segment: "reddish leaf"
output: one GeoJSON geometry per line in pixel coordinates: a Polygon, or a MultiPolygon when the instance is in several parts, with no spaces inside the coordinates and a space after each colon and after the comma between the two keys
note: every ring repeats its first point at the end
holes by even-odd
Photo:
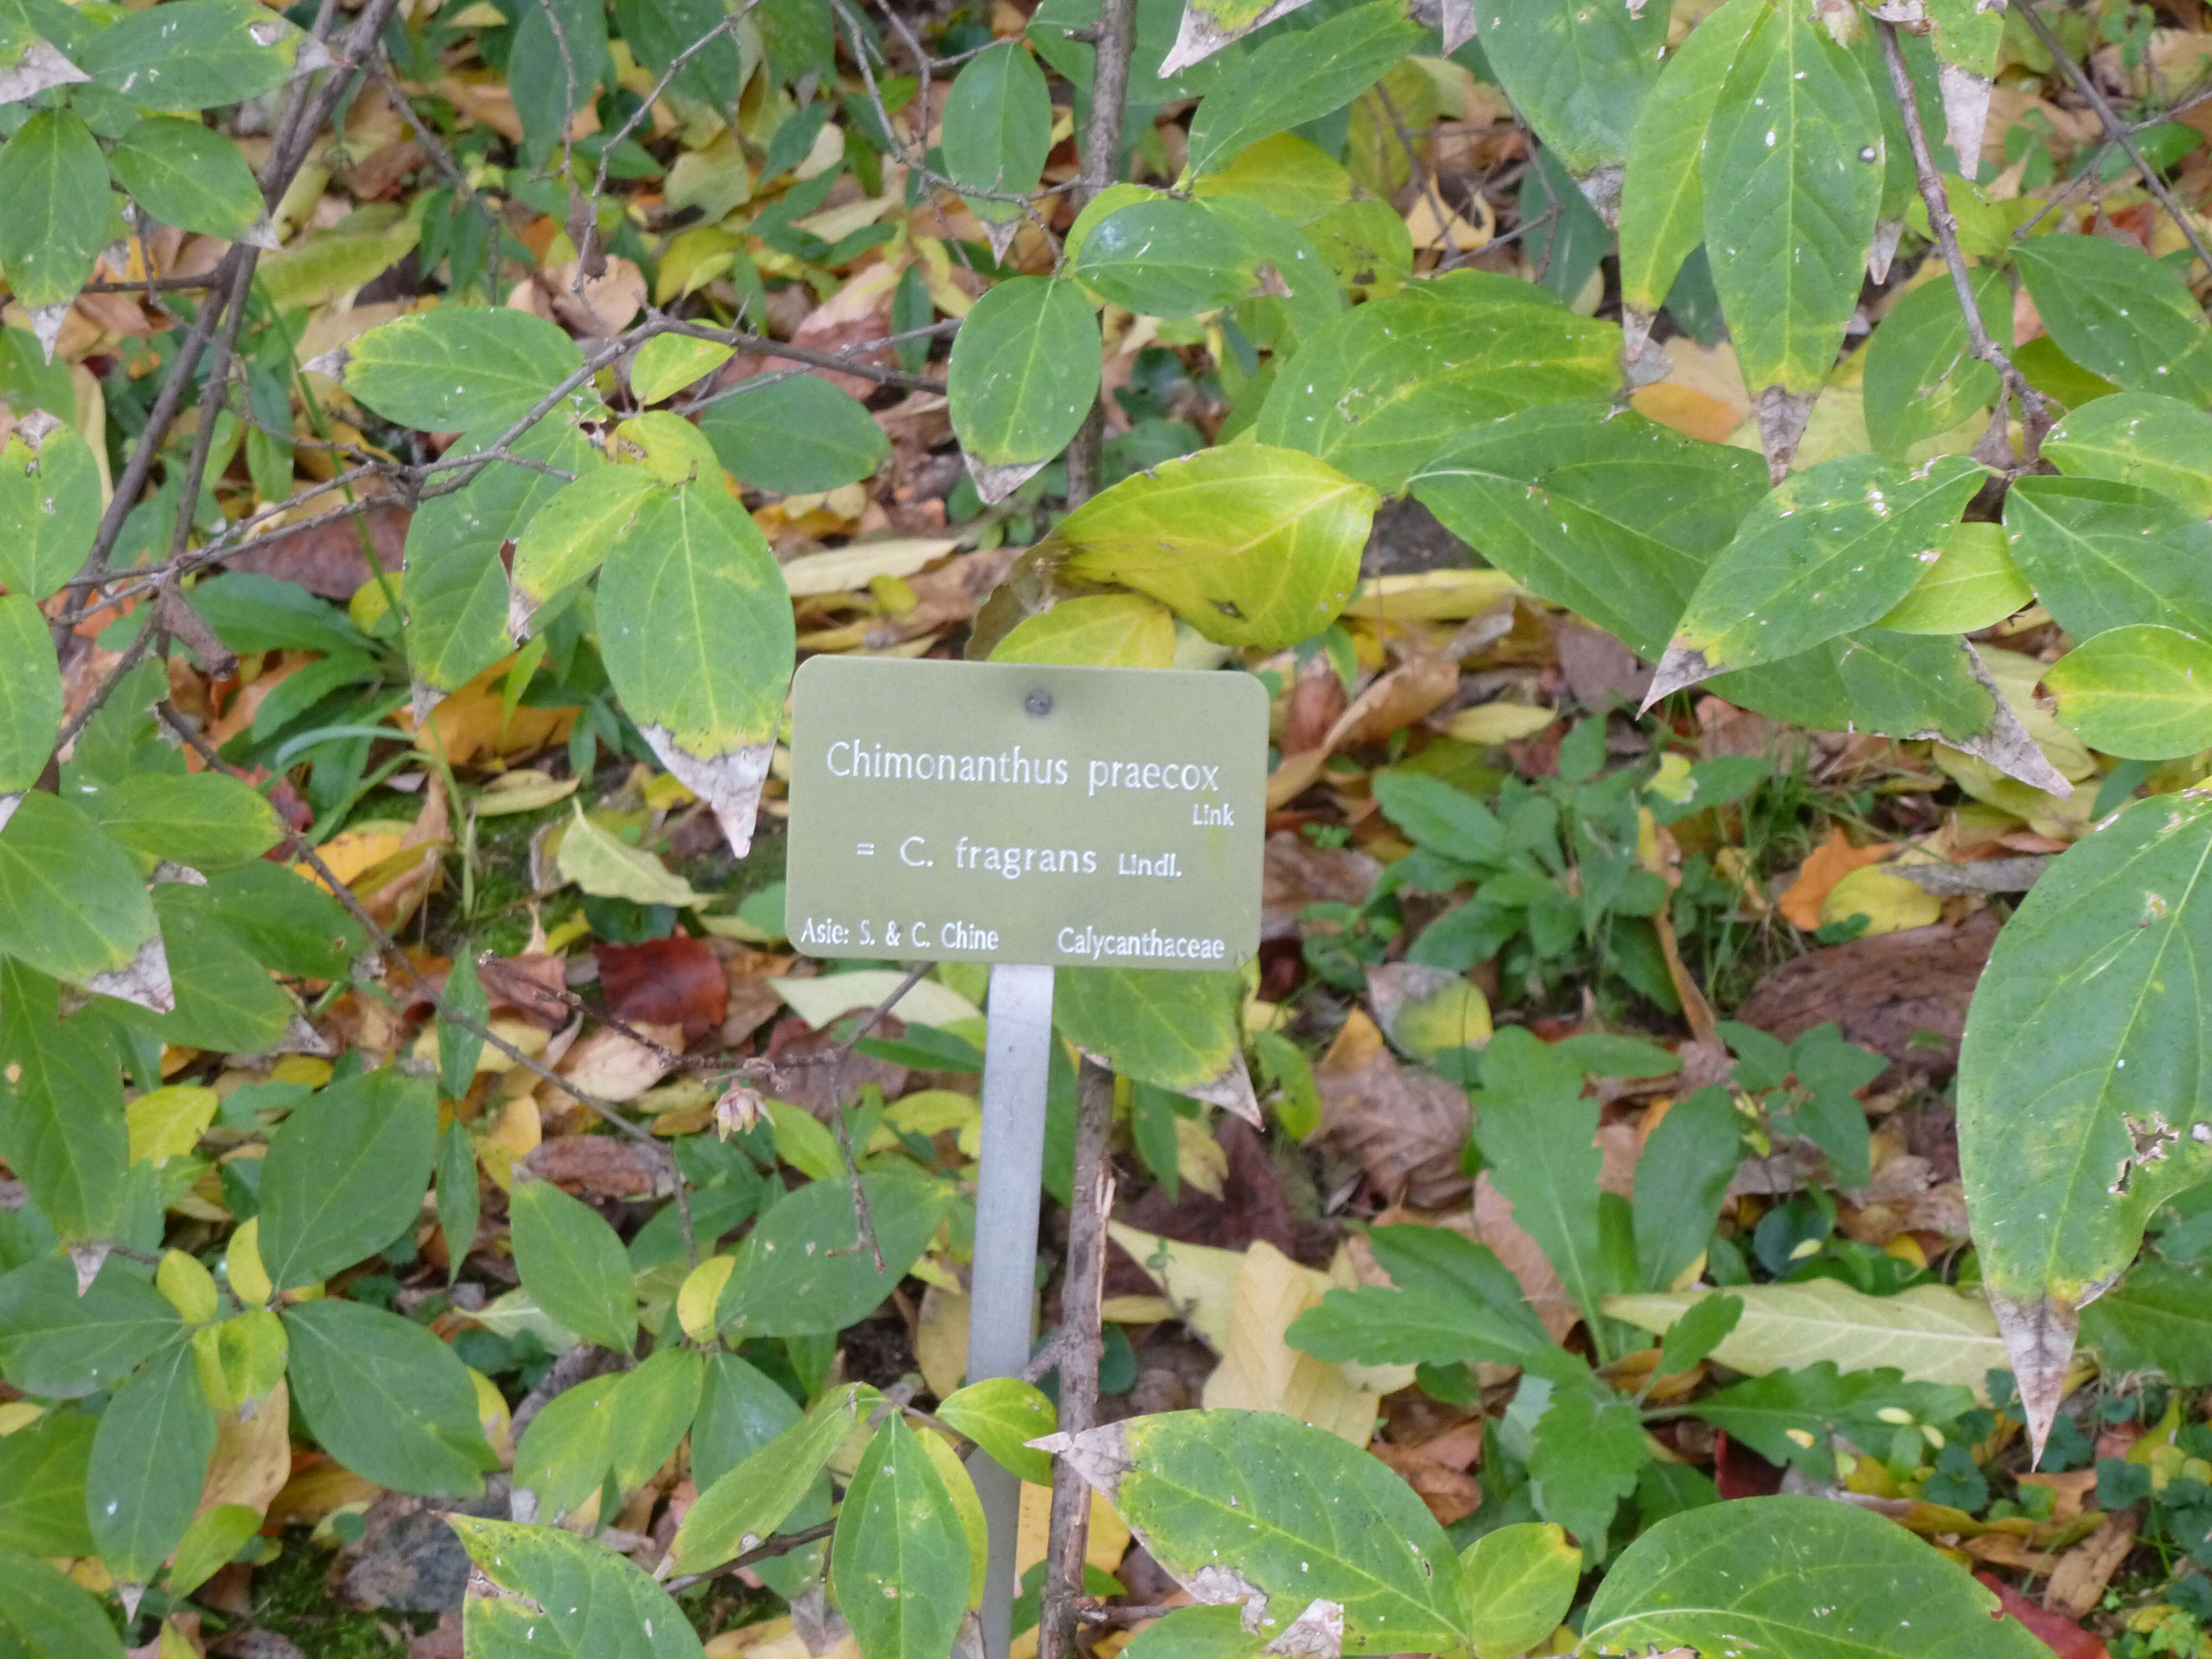
{"type": "Polygon", "coordinates": [[[1723,1433],[1717,1440],[1714,1470],[1716,1487],[1721,1498],[1727,1499],[1773,1495],[1780,1492],[1784,1470],[1723,1433]]]}
{"type": "Polygon", "coordinates": [[[1989,1572],[1977,1571],[1976,1579],[1999,1596],[2002,1614],[2016,1619],[2062,1659],[2108,1659],[2107,1650],[2100,1638],[2065,1615],[2045,1608],[1989,1572]]]}
{"type": "Polygon", "coordinates": [[[617,1018],[634,1023],[681,1025],[687,1044],[722,1024],[727,1008],[728,984],[722,965],[703,941],[682,934],[630,945],[593,944],[606,1006],[617,1018]]]}

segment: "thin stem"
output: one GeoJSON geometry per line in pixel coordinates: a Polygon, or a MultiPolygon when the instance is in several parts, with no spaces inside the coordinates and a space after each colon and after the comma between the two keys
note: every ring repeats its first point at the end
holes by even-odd
{"type": "Polygon", "coordinates": [[[2020,6],[2018,13],[2063,68],[2074,86],[2098,115],[2111,142],[2118,144],[2142,176],[2147,187],[2172,219],[2209,272],[2212,275],[2212,248],[2209,250],[2191,215],[2182,207],[2160,174],[2150,166],[2115,111],[2081,65],[2067,52],[2031,2],[2020,6]]]}
{"type": "MultiPolygon", "coordinates": [[[[1059,1427],[1066,1434],[1080,1435],[1096,1424],[1102,1341],[1101,1308],[1107,1234],[1115,1184],[1109,1147],[1115,1079],[1109,1069],[1085,1059],[1080,1071],[1069,1245],[1061,1291],[1061,1322],[1057,1340],[1060,1382],[1059,1427]]],[[[1074,1659],[1078,1605],[1082,1598],[1090,1499],[1087,1482],[1064,1457],[1054,1463],[1048,1551],[1039,1628],[1038,1659],[1074,1659]]]]}
{"type": "MultiPolygon", "coordinates": [[[[1071,202],[1079,214],[1114,181],[1119,170],[1123,114],[1134,43],[1135,0],[1102,0],[1095,35],[1092,84],[1079,174],[1071,202]]],[[[1091,497],[1100,488],[1104,421],[1103,394],[1091,408],[1067,451],[1067,503],[1071,508],[1091,497]]]]}
{"type": "MultiPolygon", "coordinates": [[[[2018,401],[2022,415],[2024,443],[2021,463],[2032,465],[2039,455],[2040,442],[2054,420],[2046,400],[2023,377],[2008,355],[1990,335],[1980,313],[1944,183],[1936,166],[1913,87],[1893,24],[1876,18],[1872,21],[1912,155],[1917,181],[1936,242],[1943,256],[1962,313],[1972,356],[1997,370],[2005,392],[2018,401]]],[[[2000,458],[1978,453],[1994,439],[2009,459],[2009,447],[2003,444],[2004,402],[2001,395],[1991,435],[1977,447],[1977,458],[2001,465],[2000,458]]]]}

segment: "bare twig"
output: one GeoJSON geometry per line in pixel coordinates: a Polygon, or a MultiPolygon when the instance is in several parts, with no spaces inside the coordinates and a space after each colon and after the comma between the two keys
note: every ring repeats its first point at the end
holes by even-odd
{"type": "MultiPolygon", "coordinates": [[[[1079,1435],[1095,1425],[1102,1346],[1101,1311],[1108,1221],[1113,1200],[1114,1176],[1109,1153],[1115,1079],[1109,1069],[1085,1059],[1080,1071],[1069,1245],[1061,1289],[1061,1322],[1057,1339],[1060,1382],[1059,1429],[1079,1435]]],[[[1082,1597],[1089,1509],[1088,1484],[1067,1460],[1055,1462],[1048,1551],[1041,1606],[1038,1659],[1074,1659],[1077,1608],[1082,1597]]]]}
{"type": "MultiPolygon", "coordinates": [[[[2055,420],[2046,399],[2027,381],[2005,350],[1990,337],[1982,318],[1958,236],[1958,226],[1941,174],[1937,171],[1912,84],[1893,24],[1876,18],[1872,21],[1911,150],[1917,185],[1961,309],[1972,356],[1997,371],[2004,391],[2020,404],[2024,430],[2021,464],[2031,465],[2038,459],[2042,439],[2055,420]]],[[[1977,458],[2002,466],[2011,456],[2004,439],[2005,403],[2001,394],[1990,434],[1977,446],[1977,458]],[[1984,447],[2003,449],[2003,456],[1981,453],[1984,447]]]]}
{"type": "Polygon", "coordinates": [[[2128,125],[2121,121],[2107,100],[2038,13],[2032,0],[2020,7],[2018,11],[2099,117],[2111,142],[2119,146],[2142,178],[2147,187],[2175,222],[2209,273],[2212,273],[2212,250],[2208,248],[2193,220],[2157,170],[2149,165],[2131,136],[2128,125]]]}
{"type": "Polygon", "coordinates": [[[787,1554],[832,1535],[836,1524],[833,1519],[793,1533],[777,1534],[720,1565],[708,1571],[672,1578],[663,1587],[673,1595],[709,1580],[740,1571],[758,1562],[787,1554]]]}
{"type": "MultiPolygon", "coordinates": [[[[1122,118],[1134,42],[1135,0],[1101,0],[1096,37],[1091,100],[1073,204],[1079,213],[1118,176],[1122,131],[1122,118]]],[[[1067,504],[1072,507],[1088,499],[1100,487],[1103,427],[1103,393],[1095,401],[1066,453],[1067,504]]]]}
{"type": "MultiPolygon", "coordinates": [[[[681,1230],[693,1265],[699,1260],[684,1175],[672,1152],[654,1137],[650,1129],[630,1121],[616,1106],[585,1091],[507,1042],[485,1024],[453,1007],[414,963],[410,956],[366,908],[352,890],[329,868],[312,843],[285,824],[282,835],[293,854],[307,865],[386,956],[396,957],[402,969],[442,1022],[470,1032],[514,1063],[576,1099],[617,1132],[652,1151],[664,1162],[672,1180],[681,1230]]],[[[238,769],[225,763],[195,727],[166,697],[155,706],[158,718],[210,767],[235,775],[238,769]]]]}

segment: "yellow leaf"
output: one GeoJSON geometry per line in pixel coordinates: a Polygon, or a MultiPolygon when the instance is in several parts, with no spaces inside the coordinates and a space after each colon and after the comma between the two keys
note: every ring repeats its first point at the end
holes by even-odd
{"type": "Polygon", "coordinates": [[[1463,709],[1450,716],[1444,727],[1449,735],[1462,741],[1479,744],[1493,744],[1530,736],[1551,725],[1558,717],[1555,710],[1533,706],[1492,702],[1463,709]]]}
{"type": "Polygon", "coordinates": [[[219,1305],[216,1285],[208,1269],[195,1258],[182,1250],[172,1249],[164,1254],[156,1270],[155,1286],[186,1324],[201,1325],[215,1317],[219,1305]]]}
{"type": "Polygon", "coordinates": [[[476,1395],[480,1425],[490,1447],[504,1462],[511,1459],[512,1424],[510,1409],[496,1385],[485,1375],[471,1367],[467,1369],[476,1395]]]}
{"type": "Polygon", "coordinates": [[[557,781],[540,770],[524,769],[496,776],[473,800],[473,810],[479,817],[532,811],[573,795],[581,782],[580,776],[557,781]]]}
{"type": "Polygon", "coordinates": [[[793,599],[845,592],[865,587],[877,576],[904,577],[921,571],[927,565],[954,550],[956,542],[950,538],[895,538],[855,543],[828,551],[801,555],[781,567],[785,582],[793,599]]]}
{"type": "Polygon", "coordinates": [[[220,1102],[215,1090],[203,1085],[173,1085],[152,1090],[130,1103],[127,1108],[130,1161],[151,1163],[158,1168],[170,1158],[191,1153],[212,1121],[220,1102]]]}
{"type": "Polygon", "coordinates": [[[694,907],[705,905],[714,896],[700,894],[650,854],[625,843],[585,816],[579,805],[562,836],[556,863],[561,876],[590,896],[624,898],[637,903],[694,907]]]}
{"type": "Polygon", "coordinates": [[[1461,620],[1472,617],[1520,591],[1519,585],[1504,572],[1493,569],[1443,569],[1377,577],[1363,581],[1342,611],[1345,616],[1391,621],[1461,620]]]}
{"type": "Polygon", "coordinates": [[[957,1389],[964,1379],[968,1356],[969,1298],[957,1291],[933,1285],[924,1291],[915,1345],[918,1365],[932,1393],[941,1398],[957,1389]]]}
{"type": "Polygon", "coordinates": [[[264,1306],[274,1294],[274,1288],[258,1251],[258,1216],[241,1224],[233,1234],[226,1251],[226,1278],[234,1293],[247,1306],[264,1306]]]}
{"type": "Polygon", "coordinates": [[[1865,866],[1850,872],[1835,884],[1820,904],[1822,923],[1843,922],[1857,915],[1869,917],[1866,934],[1880,934],[1931,925],[1942,918],[1942,901],[1905,877],[1881,866],[1865,866]]]}
{"type": "Polygon", "coordinates": [[[706,1340],[714,1328],[716,1307],[736,1263],[734,1255],[720,1255],[708,1258],[689,1273],[678,1291],[676,1304],[680,1326],[687,1336],[697,1341],[706,1340]]]}
{"type": "Polygon", "coordinates": [[[1173,1121],[1177,1146],[1177,1170],[1181,1179],[1210,1197],[1220,1198],[1229,1169],[1227,1154],[1201,1121],[1177,1115],[1173,1121]]]}
{"type": "Polygon", "coordinates": [[[46,1407],[26,1400],[0,1403],[0,1437],[4,1437],[37,1421],[44,1414],[46,1407]]]}
{"type": "MultiPolygon", "coordinates": [[[[218,1415],[216,1445],[204,1485],[199,1510],[201,1513],[223,1504],[239,1504],[267,1515],[290,1480],[292,1454],[289,1431],[289,1389],[281,1377],[265,1397],[251,1405],[218,1415]]],[[[355,1483],[361,1479],[331,1466],[331,1469],[355,1483]]]]}
{"type": "Polygon", "coordinates": [[[1249,1248],[1234,1285],[1231,1328],[1219,1365],[1204,1387],[1204,1407],[1277,1412],[1335,1434],[1353,1445],[1364,1447],[1372,1435],[1379,1395],[1354,1386],[1337,1366],[1320,1361],[1287,1344],[1285,1333],[1300,1315],[1320,1304],[1322,1294],[1307,1270],[1262,1240],[1249,1248]]]}
{"type": "MultiPolygon", "coordinates": [[[[1022,1574],[1046,1559],[1048,1545],[1049,1521],[1053,1494],[1052,1488],[1023,1482],[1017,1532],[1017,1575],[1022,1574]]],[[[1094,1490],[1090,1494],[1090,1521],[1085,1555],[1085,1565],[1111,1573],[1120,1564],[1133,1537],[1127,1527],[1102,1496],[1094,1490]]]]}

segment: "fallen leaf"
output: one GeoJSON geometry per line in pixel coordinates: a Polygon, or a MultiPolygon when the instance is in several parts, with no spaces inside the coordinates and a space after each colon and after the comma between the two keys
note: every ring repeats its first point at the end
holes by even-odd
{"type": "Polygon", "coordinates": [[[1351,848],[1319,848],[1295,831],[1283,830],[1268,836],[1264,845],[1261,877],[1262,939],[1294,938],[1298,931],[1299,913],[1310,903],[1328,902],[1358,904],[1364,901],[1383,869],[1378,860],[1351,848]]]}
{"type": "Polygon", "coordinates": [[[1397,1446],[1377,1439],[1367,1449],[1406,1480],[1440,1523],[1448,1526],[1474,1512],[1482,1501],[1480,1482],[1471,1475],[1434,1461],[1419,1449],[1397,1446]]]}
{"type": "Polygon", "coordinates": [[[1883,860],[1895,850],[1894,843],[1881,842],[1855,848],[1840,828],[1832,830],[1827,839],[1804,860],[1792,883],[1776,906],[1795,926],[1806,932],[1814,931],[1823,923],[1822,906],[1828,895],[1844,877],[1855,870],[1883,860]]]}
{"type": "Polygon", "coordinates": [[[592,947],[608,1011],[628,1024],[679,1026],[686,1046],[723,1022],[729,1000],[729,984],[721,965],[705,942],[680,933],[630,945],[594,941],[592,947]]]}
{"type": "MultiPolygon", "coordinates": [[[[820,1031],[847,1013],[872,1012],[907,976],[891,969],[865,969],[808,978],[776,978],[769,981],[784,1000],[810,1027],[820,1031]]],[[[968,999],[939,981],[925,978],[911,986],[889,1012],[903,1019],[942,1026],[982,1018],[981,1011],[968,999]]]]}
{"type": "Polygon", "coordinates": [[[1379,1395],[1352,1385],[1336,1364],[1324,1363],[1288,1345],[1284,1334],[1300,1315],[1320,1304],[1322,1295],[1308,1270],[1262,1241],[1247,1249],[1232,1287],[1229,1329],[1220,1363],[1205,1384],[1202,1404],[1206,1407],[1270,1411],[1290,1416],[1363,1447],[1371,1437],[1379,1395]]]}
{"type": "Polygon", "coordinates": [[[1870,865],[1850,871],[1838,881],[1823,899],[1819,914],[1823,923],[1841,923],[1863,915],[1867,920],[1860,937],[1872,937],[1931,925],[1942,920],[1942,900],[1890,868],[1870,865]]]}
{"type": "Polygon", "coordinates": [[[613,1134],[582,1133],[556,1136],[541,1141],[522,1160],[532,1172],[574,1193],[608,1199],[633,1199],[658,1193],[667,1186],[665,1163],[651,1150],[626,1137],[613,1134]]]}
{"type": "Polygon", "coordinates": [[[1403,1065],[1388,1051],[1380,1031],[1364,1012],[1353,1011],[1314,1075],[1323,1109],[1321,1139],[1358,1162],[1380,1190],[1419,1210],[1442,1209],[1464,1200],[1470,1183],[1460,1167],[1470,1121],[1465,1091],[1421,1068],[1403,1065]]]}
{"type": "Polygon", "coordinates": [[[1999,1597],[2002,1614],[2017,1620],[2062,1659],[2109,1659],[2102,1640],[2065,1615],[2042,1607],[1990,1572],[1977,1571],[1974,1577],[1999,1597]]]}
{"type": "Polygon", "coordinates": [[[636,1098],[672,1069],[666,1053],[681,1048],[683,1039],[680,1026],[641,1024],[635,1029],[662,1047],[658,1051],[611,1027],[599,1027],[580,1037],[556,1069],[560,1076],[602,1100],[618,1104],[636,1098]]]}
{"type": "Polygon", "coordinates": [[[2051,1572],[2043,1599],[2044,1607],[2057,1615],[2075,1620],[2084,1618],[2099,1605],[2109,1583],[2134,1546],[2140,1512],[2129,1509],[2106,1516],[2095,1532],[2065,1552],[2051,1572]]]}
{"type": "Polygon", "coordinates": [[[563,830],[556,861],[560,875],[586,893],[599,896],[623,898],[639,904],[660,904],[687,908],[709,903],[714,896],[699,893],[650,853],[628,844],[585,815],[579,803],[563,830]]]}

